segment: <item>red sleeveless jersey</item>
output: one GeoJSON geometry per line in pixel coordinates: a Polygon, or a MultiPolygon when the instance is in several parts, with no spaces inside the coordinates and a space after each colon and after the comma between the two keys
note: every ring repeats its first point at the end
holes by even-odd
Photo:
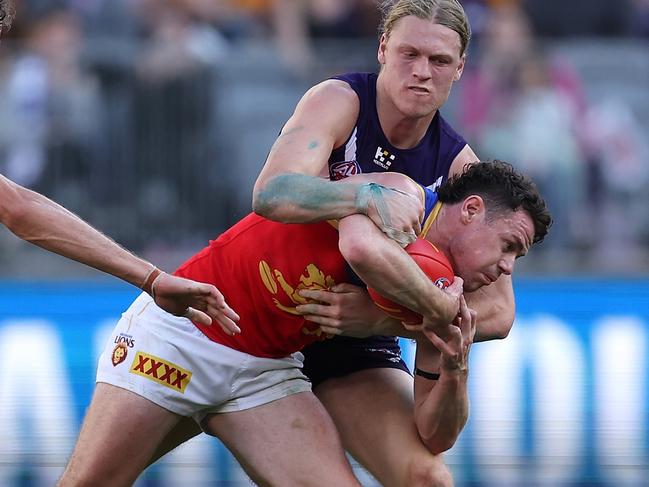
{"type": "Polygon", "coordinates": [[[175,275],[215,285],[223,294],[227,303],[240,315],[241,334],[228,337],[215,322],[212,326],[195,325],[210,339],[237,350],[261,357],[282,357],[300,350],[306,345],[330,337],[321,331],[317,325],[309,322],[296,313],[295,306],[309,302],[298,294],[299,289],[330,289],[334,284],[347,281],[346,264],[338,249],[338,232],[330,222],[304,224],[284,224],[268,220],[255,214],[249,214],[202,250],[180,266],[175,275]]]}

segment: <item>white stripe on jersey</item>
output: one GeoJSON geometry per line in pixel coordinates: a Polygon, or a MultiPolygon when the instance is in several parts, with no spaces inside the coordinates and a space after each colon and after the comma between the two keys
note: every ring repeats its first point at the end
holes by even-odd
{"type": "Polygon", "coordinates": [[[357,161],[357,147],[356,143],[357,137],[356,138],[357,131],[357,127],[355,127],[353,132],[349,138],[345,146],[345,156],[344,161],[357,161]]]}

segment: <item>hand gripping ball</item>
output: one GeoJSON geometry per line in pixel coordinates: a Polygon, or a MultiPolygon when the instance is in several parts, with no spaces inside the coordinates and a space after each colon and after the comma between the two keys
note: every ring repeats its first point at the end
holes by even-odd
{"type": "MultiPolygon", "coordinates": [[[[419,237],[417,240],[405,248],[407,252],[436,286],[442,289],[446,288],[453,282],[454,276],[454,272],[450,263],[446,256],[430,242],[419,237]]],[[[381,295],[373,289],[368,287],[369,294],[375,305],[388,315],[406,324],[413,325],[421,323],[423,319],[421,315],[381,295]]]]}

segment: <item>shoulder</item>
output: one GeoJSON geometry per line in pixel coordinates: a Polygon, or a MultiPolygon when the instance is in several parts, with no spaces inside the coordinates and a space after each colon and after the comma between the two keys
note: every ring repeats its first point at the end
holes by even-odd
{"type": "Polygon", "coordinates": [[[466,144],[464,137],[457,132],[451,125],[449,122],[448,122],[439,114],[440,131],[447,137],[453,140],[461,143],[466,144]]]}
{"type": "Polygon", "coordinates": [[[449,169],[449,176],[451,176],[462,173],[465,166],[469,164],[478,163],[479,159],[478,157],[469,145],[465,143],[464,147],[457,155],[454,159],[449,169]]]}
{"type": "Polygon", "coordinates": [[[327,133],[333,137],[332,147],[337,147],[347,139],[357,121],[360,111],[360,105],[358,97],[350,85],[343,81],[331,79],[317,84],[307,91],[298,104],[288,126],[308,126],[327,133]]]}
{"type": "Polygon", "coordinates": [[[358,110],[359,102],[358,96],[350,84],[345,81],[338,79],[328,79],[311,87],[302,98],[302,102],[311,103],[321,103],[350,106],[352,108],[356,107],[358,110]]]}

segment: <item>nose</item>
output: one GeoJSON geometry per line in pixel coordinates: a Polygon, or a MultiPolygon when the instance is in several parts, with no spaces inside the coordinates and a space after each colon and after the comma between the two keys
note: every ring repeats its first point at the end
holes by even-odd
{"type": "Polygon", "coordinates": [[[429,64],[427,58],[424,56],[419,56],[416,61],[413,65],[413,75],[419,79],[427,79],[431,77],[429,64]]]}
{"type": "Polygon", "coordinates": [[[498,267],[502,274],[511,275],[513,271],[515,260],[515,256],[504,256],[500,261],[498,267]]]}

